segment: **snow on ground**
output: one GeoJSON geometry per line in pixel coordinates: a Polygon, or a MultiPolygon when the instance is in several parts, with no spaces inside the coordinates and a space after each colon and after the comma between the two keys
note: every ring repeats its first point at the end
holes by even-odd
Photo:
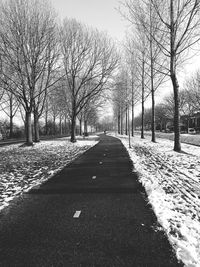
{"type": "Polygon", "coordinates": [[[91,138],[84,138],[79,137],[76,143],[69,142],[68,138],[57,139],[52,141],[43,141],[34,145],[33,147],[24,147],[20,144],[16,144],[3,147],[0,147],[0,210],[9,205],[9,202],[16,196],[31,189],[32,187],[42,183],[48,179],[70,162],[88,149],[96,144],[98,137],[93,135],[91,138]]]}
{"type": "MultiPolygon", "coordinates": [[[[185,133],[181,134],[181,142],[182,142],[186,143],[200,146],[200,134],[188,134],[185,133]]],[[[171,140],[174,140],[174,133],[168,133],[160,132],[156,131],[156,137],[159,138],[163,138],[171,140]]],[[[145,131],[145,136],[148,135],[146,136],[151,136],[151,132],[149,131],[145,131]]],[[[140,134],[139,130],[138,132],[135,133],[137,134],[141,135],[140,134]]]]}
{"type": "Polygon", "coordinates": [[[148,196],[148,199],[152,206],[160,224],[161,224],[167,234],[169,240],[176,252],[177,258],[182,261],[188,267],[200,266],[200,147],[198,147],[186,144],[182,144],[182,149],[185,153],[178,153],[173,151],[173,141],[158,138],[156,143],[152,143],[149,136],[142,141],[138,135],[131,140],[131,148],[129,148],[128,142],[128,138],[123,136],[118,136],[126,147],[134,164],[135,170],[133,170],[138,172],[140,181],[144,186],[148,196]]]}

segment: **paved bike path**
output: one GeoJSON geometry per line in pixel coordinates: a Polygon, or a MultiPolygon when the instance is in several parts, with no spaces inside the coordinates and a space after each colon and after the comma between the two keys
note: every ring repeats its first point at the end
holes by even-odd
{"type": "Polygon", "coordinates": [[[120,141],[113,137],[102,135],[99,143],[70,164],[54,177],[39,187],[32,190],[17,200],[0,214],[0,266],[48,266],[119,267],[157,267],[182,266],[177,261],[167,239],[162,231],[157,231],[157,225],[156,218],[147,202],[143,188],[137,181],[137,177],[132,171],[132,164],[125,149],[120,141]]]}

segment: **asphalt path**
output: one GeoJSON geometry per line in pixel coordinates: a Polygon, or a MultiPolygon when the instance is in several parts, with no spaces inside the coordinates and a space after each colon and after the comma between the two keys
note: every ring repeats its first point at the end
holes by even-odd
{"type": "Polygon", "coordinates": [[[132,164],[125,149],[120,141],[113,137],[102,135],[99,143],[70,164],[54,177],[39,187],[35,188],[28,193],[17,199],[0,214],[0,266],[13,266],[28,267],[34,266],[99,267],[140,267],[183,266],[177,262],[173,251],[164,233],[157,230],[158,223],[150,205],[148,204],[144,190],[137,180],[137,176],[132,171],[132,164]]]}

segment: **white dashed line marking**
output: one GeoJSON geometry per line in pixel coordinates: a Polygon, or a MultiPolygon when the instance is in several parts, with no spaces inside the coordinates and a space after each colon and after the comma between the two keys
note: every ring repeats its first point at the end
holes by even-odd
{"type": "Polygon", "coordinates": [[[102,164],[104,162],[99,162],[99,164],[102,164]]]}
{"type": "Polygon", "coordinates": [[[79,217],[81,213],[81,211],[76,211],[73,217],[74,218],[79,218],[79,217]]]}
{"type": "Polygon", "coordinates": [[[106,154],[103,155],[106,156],[106,154]]]}
{"type": "Polygon", "coordinates": [[[92,176],[92,179],[96,179],[96,176],[92,176]]]}

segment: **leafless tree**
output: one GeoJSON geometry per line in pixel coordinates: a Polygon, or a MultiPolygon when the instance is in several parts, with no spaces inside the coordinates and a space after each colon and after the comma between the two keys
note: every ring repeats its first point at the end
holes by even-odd
{"type": "MultiPolygon", "coordinates": [[[[167,118],[172,119],[174,115],[174,95],[175,94],[171,93],[164,97],[164,98],[161,104],[162,107],[165,112],[167,118]]],[[[187,111],[187,95],[185,90],[181,90],[179,93],[179,101],[180,115],[186,115],[187,111]]]]}
{"type": "Polygon", "coordinates": [[[90,28],[89,28],[73,19],[65,19],[61,32],[61,47],[66,83],[66,89],[69,93],[71,105],[70,118],[71,116],[71,142],[76,142],[75,132],[76,119],[81,110],[82,110],[89,100],[106,88],[106,85],[116,67],[118,59],[117,58],[114,45],[108,37],[104,34],[90,28]]]}
{"type": "Polygon", "coordinates": [[[124,133],[124,116],[125,118],[125,132],[127,132],[127,110],[128,100],[130,96],[128,92],[128,76],[126,68],[123,68],[121,63],[119,71],[115,78],[115,83],[113,93],[113,100],[115,117],[117,118],[118,123],[118,133],[123,135],[124,133]]]}
{"type": "Polygon", "coordinates": [[[141,87],[141,83],[138,78],[141,75],[137,72],[142,70],[136,65],[140,62],[138,61],[139,57],[137,56],[138,50],[137,51],[136,46],[135,39],[133,35],[129,34],[130,35],[126,38],[125,47],[125,52],[126,66],[128,74],[128,86],[130,87],[129,91],[130,95],[129,101],[131,108],[131,132],[133,137],[134,135],[134,113],[135,107],[140,101],[140,95],[141,97],[140,91],[141,87]]]}
{"type": "Polygon", "coordinates": [[[187,60],[188,56],[188,49],[190,48],[200,40],[200,22],[199,18],[200,8],[200,2],[197,0],[170,0],[166,1],[162,0],[151,0],[154,9],[157,15],[157,19],[158,19],[162,22],[162,26],[159,29],[157,35],[153,37],[157,44],[161,49],[163,53],[166,57],[169,63],[168,67],[170,76],[172,82],[174,95],[174,130],[175,134],[174,143],[174,150],[178,152],[182,151],[181,150],[180,135],[180,111],[179,86],[177,72],[179,66],[183,64],[187,60]],[[165,33],[165,43],[160,43],[159,39],[160,39],[159,35],[165,33]]]}
{"type": "Polygon", "coordinates": [[[5,92],[2,100],[0,104],[0,111],[3,111],[9,118],[9,138],[12,138],[13,136],[13,120],[16,114],[19,109],[19,104],[16,99],[13,93],[9,90],[5,90],[5,92]]]}
{"type": "Polygon", "coordinates": [[[184,88],[185,93],[186,97],[185,96],[186,102],[186,106],[187,106],[186,110],[187,110],[189,114],[191,114],[200,110],[200,71],[198,70],[185,81],[184,88]]]}
{"type": "Polygon", "coordinates": [[[49,53],[46,57],[46,61],[44,64],[44,68],[40,70],[43,72],[40,79],[38,79],[36,89],[35,87],[35,92],[33,102],[34,125],[34,139],[35,143],[40,141],[39,132],[39,120],[40,118],[43,114],[47,100],[48,95],[52,93],[50,92],[55,89],[58,82],[61,78],[62,74],[57,71],[60,67],[58,63],[59,55],[58,44],[57,39],[54,35],[50,37],[53,39],[49,40],[48,54],[49,53]]]}
{"type": "Polygon", "coordinates": [[[26,145],[32,145],[32,138],[31,115],[34,107],[35,115],[38,111],[37,108],[41,103],[41,98],[43,98],[47,89],[52,85],[52,70],[54,73],[55,67],[55,52],[54,54],[55,44],[56,28],[55,15],[47,1],[31,0],[6,0],[1,6],[0,31],[0,43],[3,63],[7,65],[9,72],[3,73],[5,83],[7,79],[11,85],[12,92],[23,107],[26,114],[26,145]]]}
{"type": "MultiPolygon", "coordinates": [[[[175,134],[174,143],[174,151],[181,152],[180,133],[180,129],[179,124],[180,120],[179,107],[179,86],[177,73],[179,68],[188,58],[188,50],[198,42],[200,38],[200,22],[199,18],[200,4],[199,0],[150,0],[150,6],[152,11],[154,15],[154,19],[157,25],[156,30],[152,32],[150,28],[148,23],[144,23],[145,30],[150,34],[151,38],[156,44],[162,52],[168,65],[165,74],[169,75],[171,79],[174,93],[174,130],[175,134]],[[161,43],[161,38],[164,34],[164,37],[161,43]]],[[[134,0],[129,0],[131,1],[127,1],[129,7],[131,7],[134,0]]],[[[140,14],[141,18],[145,14],[140,14]]],[[[147,0],[143,0],[143,2],[147,2],[147,0]]]]}
{"type": "MultiPolygon", "coordinates": [[[[159,87],[165,80],[166,74],[164,73],[165,69],[165,60],[163,59],[163,55],[160,48],[154,40],[153,36],[155,36],[158,30],[160,22],[156,19],[155,15],[155,11],[152,5],[151,0],[146,0],[138,1],[127,0],[123,4],[127,11],[127,12],[121,14],[133,25],[132,30],[134,34],[133,40],[135,40],[135,36],[138,35],[140,40],[142,35],[145,42],[145,47],[146,53],[146,57],[145,64],[149,67],[149,71],[146,72],[149,77],[150,81],[149,88],[149,92],[145,98],[145,99],[151,95],[152,105],[151,111],[152,113],[151,119],[152,141],[155,142],[155,94],[159,87]]],[[[160,43],[164,42],[163,41],[164,35],[160,35],[160,43]]],[[[132,43],[132,49],[134,49],[134,45],[132,43]]],[[[130,49],[131,51],[131,47],[129,44],[130,49]]]]}
{"type": "MultiPolygon", "coordinates": [[[[157,127],[159,127],[161,132],[164,128],[165,131],[167,131],[167,122],[172,119],[173,119],[173,112],[171,113],[169,115],[169,107],[163,103],[161,103],[155,106],[155,111],[156,115],[155,120],[157,127]]],[[[173,107],[172,110],[173,111],[173,107]]]]}
{"type": "Polygon", "coordinates": [[[147,98],[147,96],[149,96],[150,85],[149,84],[150,81],[149,74],[150,69],[147,63],[149,55],[149,50],[147,49],[148,41],[144,32],[143,26],[142,28],[141,25],[138,29],[138,34],[135,46],[137,53],[137,58],[136,56],[137,64],[137,72],[139,81],[141,85],[140,84],[141,92],[141,102],[142,114],[141,118],[142,122],[141,131],[141,138],[144,139],[144,118],[145,106],[145,102],[147,98]]]}
{"type": "Polygon", "coordinates": [[[105,101],[108,99],[105,99],[104,92],[99,93],[101,94],[95,96],[94,98],[90,99],[83,109],[83,115],[84,129],[84,133],[88,134],[87,133],[88,129],[87,125],[94,126],[97,124],[98,118],[98,111],[99,111],[105,108],[105,101]]]}

